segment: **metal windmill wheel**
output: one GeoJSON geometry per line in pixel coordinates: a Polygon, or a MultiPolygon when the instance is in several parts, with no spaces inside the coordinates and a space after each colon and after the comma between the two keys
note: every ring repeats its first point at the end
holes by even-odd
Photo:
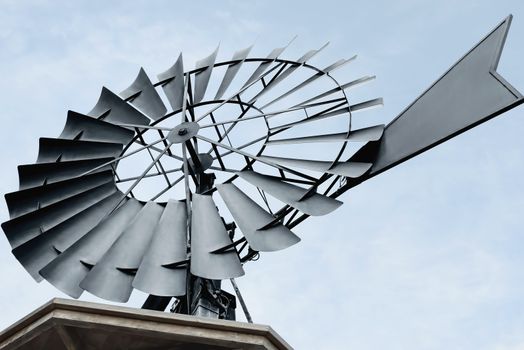
{"type": "Polygon", "coordinates": [[[380,125],[354,130],[351,122],[355,112],[381,104],[381,99],[352,103],[345,91],[374,78],[366,77],[340,85],[330,73],[354,59],[340,60],[321,69],[309,63],[324,47],[293,60],[279,58],[286,47],[274,49],[266,58],[248,58],[250,48],[237,51],[229,61],[216,62],[217,50],[197,63],[194,70],[184,71],[182,56],[153,84],[143,68],[129,88],[117,95],[104,87],[94,108],[85,114],[69,111],[64,129],[58,138],[41,138],[37,163],[19,166],[20,190],[5,195],[11,219],[2,226],[17,259],[38,282],[44,278],[71,297],[78,298],[84,290],[108,300],[126,302],[134,288],[156,296],[184,296],[188,291],[188,275],[210,280],[230,279],[244,275],[242,265],[263,252],[276,251],[289,247],[301,239],[290,230],[306,217],[327,214],[342,204],[332,196],[344,179],[361,177],[370,170],[374,158],[346,161],[355,149],[348,144],[362,145],[381,138],[384,126],[380,125]]]}

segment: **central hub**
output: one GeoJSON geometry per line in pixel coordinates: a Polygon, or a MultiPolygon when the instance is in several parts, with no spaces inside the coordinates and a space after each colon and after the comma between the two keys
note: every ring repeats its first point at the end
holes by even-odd
{"type": "Polygon", "coordinates": [[[171,130],[168,135],[167,138],[170,142],[175,143],[182,143],[188,140],[197,135],[200,128],[197,122],[183,122],[171,130]]]}

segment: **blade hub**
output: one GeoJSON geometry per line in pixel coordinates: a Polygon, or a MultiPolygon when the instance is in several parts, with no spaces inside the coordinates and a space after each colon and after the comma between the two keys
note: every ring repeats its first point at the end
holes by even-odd
{"type": "Polygon", "coordinates": [[[183,122],[172,129],[169,133],[167,137],[168,140],[173,143],[182,143],[190,139],[198,134],[200,127],[197,122],[183,122]]]}

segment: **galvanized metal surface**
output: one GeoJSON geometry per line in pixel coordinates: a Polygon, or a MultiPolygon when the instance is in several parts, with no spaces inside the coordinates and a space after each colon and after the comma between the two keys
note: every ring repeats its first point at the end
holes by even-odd
{"type": "Polygon", "coordinates": [[[151,242],[141,262],[136,275],[133,281],[133,287],[150,294],[158,296],[180,296],[186,294],[187,257],[186,216],[187,218],[186,206],[184,202],[171,200],[167,204],[155,229],[156,231],[151,242]]]}
{"type": "Polygon", "coordinates": [[[237,277],[244,275],[244,273],[239,258],[235,249],[231,249],[220,252],[216,251],[232,243],[231,239],[228,235],[211,195],[205,195],[193,194],[192,202],[191,231],[191,260],[190,269],[192,274],[209,279],[219,280],[237,277]]]}
{"type": "Polygon", "coordinates": [[[273,226],[266,229],[262,229],[272,222],[275,217],[266,211],[247,195],[231,183],[228,183],[217,186],[219,192],[226,205],[234,218],[236,223],[246,238],[252,249],[259,251],[275,251],[284,249],[299,242],[300,238],[283,225],[278,222],[273,226]]]}
{"type": "Polygon", "coordinates": [[[127,89],[120,93],[120,96],[125,100],[130,100],[130,103],[150,118],[154,120],[160,119],[166,114],[167,110],[162,101],[160,96],[143,68],[141,68],[136,79],[127,89]]]}
{"type": "Polygon", "coordinates": [[[504,111],[515,103],[522,101],[523,96],[499,75],[496,70],[511,21],[511,15],[499,25],[474,47],[387,126],[378,151],[377,158],[372,170],[372,174],[379,173],[416,155],[462,132],[491,118],[504,111]]]}

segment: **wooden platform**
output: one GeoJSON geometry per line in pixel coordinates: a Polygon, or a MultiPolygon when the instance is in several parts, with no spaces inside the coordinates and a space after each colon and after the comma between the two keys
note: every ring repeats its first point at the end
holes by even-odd
{"type": "Polygon", "coordinates": [[[269,326],[237,322],[208,319],[176,314],[62,299],[54,299],[0,333],[0,349],[41,350],[93,350],[98,349],[119,350],[166,349],[172,350],[245,349],[270,350],[293,349],[269,326]]]}

